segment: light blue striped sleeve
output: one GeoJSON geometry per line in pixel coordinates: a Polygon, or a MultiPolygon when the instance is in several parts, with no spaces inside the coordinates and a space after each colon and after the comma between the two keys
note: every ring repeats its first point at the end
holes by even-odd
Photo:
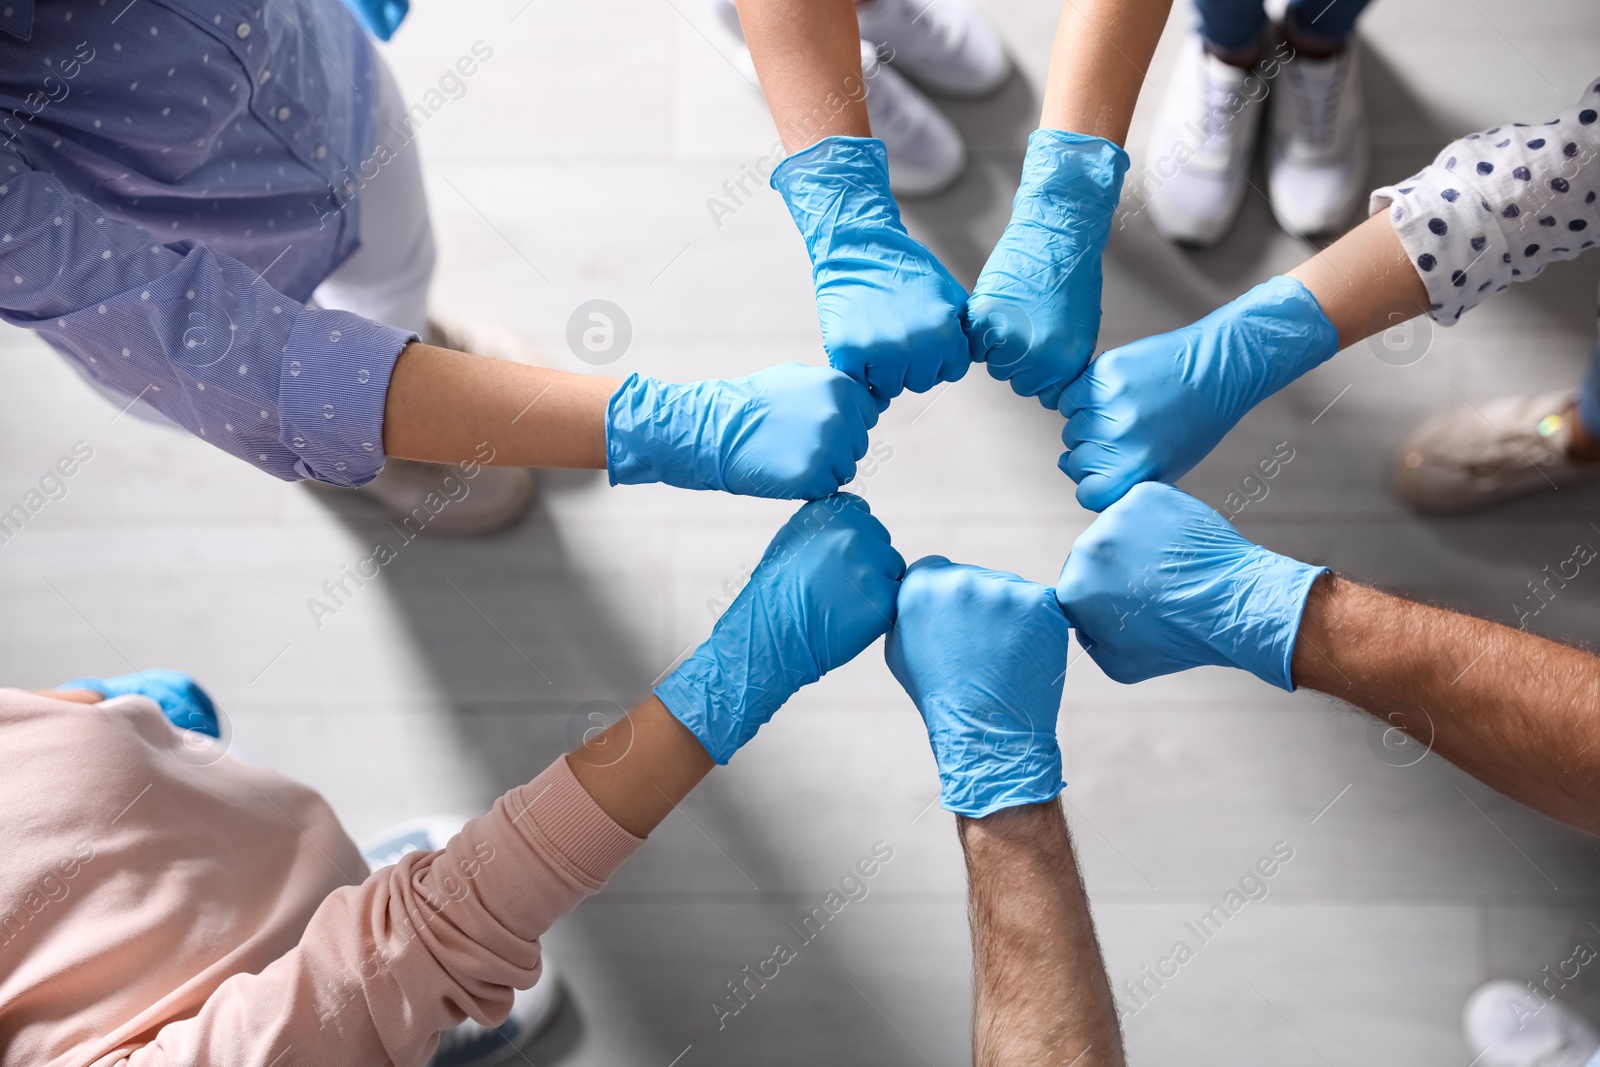
{"type": "Polygon", "coordinates": [[[35,331],[94,377],[129,397],[144,400],[190,432],[281,479],[309,478],[343,486],[360,486],[383,467],[382,422],[390,375],[401,350],[416,335],[344,312],[310,308],[277,292],[252,268],[190,241],[162,244],[141,227],[108,218],[92,203],[69,193],[55,177],[32,168],[15,152],[0,157],[0,319],[35,331]]]}

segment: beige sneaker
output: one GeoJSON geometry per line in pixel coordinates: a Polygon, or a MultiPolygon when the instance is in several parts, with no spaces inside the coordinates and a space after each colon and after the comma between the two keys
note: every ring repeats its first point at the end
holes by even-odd
{"type": "Polygon", "coordinates": [[[1460,408],[1428,421],[1397,450],[1390,463],[1389,482],[1395,494],[1419,512],[1440,514],[1465,512],[1486,508],[1524,494],[1572,485],[1600,478],[1600,463],[1577,462],[1567,454],[1572,432],[1567,413],[1571,410],[1576,392],[1570,389],[1533,396],[1512,396],[1460,408]]]}
{"type": "MultiPolygon", "coordinates": [[[[376,479],[354,492],[379,507],[410,535],[421,533],[453,537],[479,537],[495,534],[516,525],[531,508],[537,496],[537,472],[526,468],[478,466],[471,477],[456,466],[390,458],[376,479]]],[[[341,493],[353,491],[333,489],[341,493]]]]}

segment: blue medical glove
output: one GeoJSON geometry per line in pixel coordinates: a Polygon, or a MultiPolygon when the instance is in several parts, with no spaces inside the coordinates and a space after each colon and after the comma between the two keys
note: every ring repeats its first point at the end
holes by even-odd
{"type": "Polygon", "coordinates": [[[964,375],[970,362],[963,326],[967,297],[962,287],[926,247],[908,236],[889,188],[887,158],[883,143],[877,139],[832,136],[788,157],[773,171],[771,184],[782,196],[804,238],[811,261],[824,346],[831,364],[867,387],[881,410],[905,389],[923,393],[941,381],[956,381],[964,375]]]}
{"type": "Polygon", "coordinates": [[[1008,381],[1017,395],[1037,397],[1046,408],[1056,410],[1064,387],[1083,371],[1095,349],[1101,316],[1102,259],[1129,159],[1123,149],[1104,139],[1043,128],[1031,134],[1011,220],[978,279],[968,304],[968,336],[971,359],[986,363],[992,377],[1008,381]]]}
{"type": "Polygon", "coordinates": [[[711,636],[654,690],[665,706],[692,732],[718,764],[725,764],[796,691],[856,656],[891,627],[904,560],[891,545],[889,534],[858,496],[839,494],[803,505],[773,539],[743,590],[714,626],[711,636]]]}
{"type": "Polygon", "coordinates": [[[1148,482],[1134,486],[1120,501],[1110,506],[1076,541],[1062,571],[1055,593],[1082,646],[1108,676],[1126,684],[1203,665],[1225,665],[1247,670],[1268,683],[1293,692],[1291,665],[1301,616],[1314,581],[1327,570],[1272,553],[1245,540],[1214,510],[1170,485],[1148,482]]]}
{"type": "Polygon", "coordinates": [[[346,4],[369,33],[380,40],[388,41],[406,16],[409,9],[409,0],[345,0],[346,4]]]}
{"type": "Polygon", "coordinates": [[[1058,464],[1078,485],[1077,499],[1086,509],[1102,511],[1141,480],[1175,482],[1202,460],[1250,408],[1337,353],[1338,335],[1310,293],[1299,281],[1282,275],[1266,282],[1190,326],[1102,353],[1063,393],[1060,409],[1069,418],[1062,435],[1067,451],[1058,464]]]}
{"type": "Polygon", "coordinates": [[[612,485],[660,482],[682,488],[719,490],[742,495],[788,499],[826,497],[854,477],[857,462],[868,449],[868,430],[876,424],[879,412],[865,389],[838,371],[790,362],[744,378],[677,384],[631,375],[608,402],[606,421],[608,474],[612,485]]]}
{"type": "Polygon", "coordinates": [[[1068,654],[1068,623],[1049,588],[1005,572],[952,563],[939,555],[914,562],[901,583],[895,625],[885,644],[885,660],[923,716],[939,770],[942,808],[976,818],[1006,807],[1047,802],[1065,788],[1056,731],[1068,654]]]}
{"type": "Polygon", "coordinates": [[[190,730],[215,738],[220,738],[220,722],[214,703],[207,693],[186,673],[171,670],[149,669],[142,672],[105,679],[87,677],[77,678],[54,687],[61,691],[80,689],[99,692],[108,699],[128,695],[143,695],[158,704],[170,722],[179,729],[190,730]]]}

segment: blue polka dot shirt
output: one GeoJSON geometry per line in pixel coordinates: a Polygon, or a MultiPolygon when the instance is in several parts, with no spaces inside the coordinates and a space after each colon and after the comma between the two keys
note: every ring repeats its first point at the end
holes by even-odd
{"type": "Polygon", "coordinates": [[[97,380],[150,404],[197,436],[282,479],[311,478],[345,486],[363,485],[383,467],[382,416],[391,369],[412,334],[341,312],[305,307],[312,290],[356,250],[360,178],[375,141],[375,57],[357,21],[342,4],[316,0],[160,0],[0,0],[0,319],[35,331],[97,380]]]}
{"type": "Polygon", "coordinates": [[[1467,310],[1514,283],[1538,276],[1549,262],[1574,258],[1600,242],[1600,81],[1589,86],[1576,104],[1542,125],[1512,124],[1467,135],[1447,146],[1425,170],[1403,181],[1373,191],[1370,202],[1371,213],[1387,210],[1394,229],[1427,288],[1434,321],[1452,326],[1467,310]]]}

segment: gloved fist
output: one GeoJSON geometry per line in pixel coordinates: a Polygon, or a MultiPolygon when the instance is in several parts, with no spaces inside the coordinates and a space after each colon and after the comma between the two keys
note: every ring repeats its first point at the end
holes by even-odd
{"type": "Polygon", "coordinates": [[[1245,540],[1222,517],[1201,502],[1166,484],[1147,482],[1136,485],[1119,501],[1108,508],[1076,541],[1062,571],[1055,595],[1084,648],[1107,675],[1120,682],[1130,683],[1203,665],[1225,665],[1247,670],[1268,683],[1293,692],[1291,665],[1301,616],[1314,581],[1327,570],[1277,555],[1245,540]]]}
{"type": "Polygon", "coordinates": [[[968,336],[971,359],[986,363],[992,377],[1009,382],[1017,395],[1037,397],[1046,408],[1057,409],[1064,388],[1083,371],[1094,351],[1101,317],[1102,255],[1129,161],[1125,151],[1107,140],[1043,128],[1031,134],[1011,220],[977,281],[968,305],[968,336]]]}
{"type": "Polygon", "coordinates": [[[711,637],[654,690],[667,708],[695,735],[717,763],[724,764],[799,689],[856,656],[891,627],[904,560],[891,545],[889,534],[858,496],[839,494],[803,505],[773,539],[744,589],[714,626],[711,637]]]}
{"type": "Polygon", "coordinates": [[[868,432],[880,415],[866,390],[839,371],[789,362],[740,379],[674,384],[632,375],[612,394],[606,417],[608,474],[612,485],[660,482],[682,488],[719,490],[742,495],[788,499],[817,499],[833,493],[854,477],[857,463],[868,447],[868,432]]]}
{"type": "Polygon", "coordinates": [[[910,566],[900,587],[896,620],[885,646],[885,660],[924,718],[940,773],[942,808],[976,818],[1006,807],[1040,803],[1053,799],[1064,787],[1056,729],[1068,652],[1068,624],[1050,589],[1008,573],[952,563],[943,557],[930,555],[910,566]]]}
{"type": "Polygon", "coordinates": [[[1308,290],[1297,280],[1284,276],[1265,282],[1189,327],[1144,339],[1102,354],[1064,391],[1060,408],[1068,420],[1061,437],[1068,450],[1058,464],[1078,485],[1077,500],[1085,507],[1099,512],[1123,496],[1135,483],[1147,480],[1174,482],[1194,467],[1253,406],[1338,352],[1338,335],[1308,290]]]}
{"type": "Polygon", "coordinates": [[[868,387],[880,411],[905,389],[923,393],[941,381],[956,381],[966,373],[970,358],[963,328],[966,292],[930,251],[907,234],[888,185],[887,156],[882,142],[876,139],[831,136],[785,159],[774,171],[770,183],[782,196],[804,238],[812,264],[823,343],[831,365],[868,387]]]}

